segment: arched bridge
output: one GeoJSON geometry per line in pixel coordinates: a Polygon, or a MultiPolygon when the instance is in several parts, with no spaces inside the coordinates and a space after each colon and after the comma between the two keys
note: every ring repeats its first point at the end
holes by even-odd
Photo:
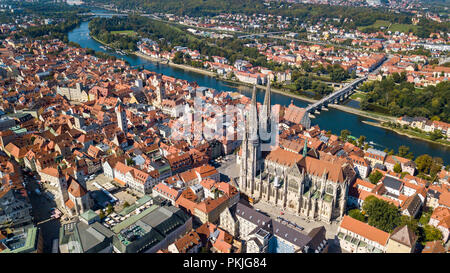
{"type": "Polygon", "coordinates": [[[305,111],[309,113],[314,113],[315,111],[319,111],[324,107],[328,106],[328,104],[336,104],[343,101],[349,97],[353,92],[355,87],[357,86],[366,80],[367,80],[367,77],[363,77],[357,79],[349,84],[344,85],[341,89],[332,93],[318,101],[313,104],[311,104],[305,108],[305,111]]]}

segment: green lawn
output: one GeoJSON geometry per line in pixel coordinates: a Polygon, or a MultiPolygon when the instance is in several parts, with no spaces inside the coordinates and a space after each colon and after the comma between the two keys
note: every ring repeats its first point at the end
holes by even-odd
{"type": "Polygon", "coordinates": [[[353,99],[357,100],[361,100],[367,96],[363,93],[356,92],[358,93],[354,93],[353,96],[352,94],[350,98],[353,99]]]}
{"type": "Polygon", "coordinates": [[[111,34],[119,34],[131,36],[133,37],[137,36],[137,33],[135,31],[131,30],[123,30],[119,31],[111,31],[111,34]]]}
{"type": "Polygon", "coordinates": [[[409,30],[415,30],[419,27],[418,26],[410,24],[399,24],[395,23],[391,25],[389,21],[381,20],[377,20],[376,22],[371,25],[362,27],[358,27],[358,30],[362,31],[366,29],[366,28],[370,28],[372,27],[378,29],[380,29],[380,27],[385,27],[385,28],[389,27],[388,31],[395,32],[397,31],[402,32],[409,32],[409,30]],[[390,28],[389,26],[390,24],[390,28]]]}
{"type": "Polygon", "coordinates": [[[377,20],[376,22],[371,25],[368,26],[358,27],[358,30],[363,31],[364,29],[372,27],[378,29],[383,26],[387,28],[390,24],[390,22],[388,21],[381,20],[377,20]]]}
{"type": "Polygon", "coordinates": [[[400,31],[398,32],[408,33],[410,29],[411,30],[413,31],[415,30],[419,27],[418,26],[410,24],[392,24],[390,28],[389,27],[389,31],[393,32],[400,31]]]}

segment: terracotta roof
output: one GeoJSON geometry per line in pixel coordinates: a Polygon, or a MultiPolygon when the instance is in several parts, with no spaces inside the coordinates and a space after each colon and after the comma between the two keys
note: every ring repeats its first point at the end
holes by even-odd
{"type": "Polygon", "coordinates": [[[74,207],[74,202],[73,204],[72,200],[68,199],[65,203],[66,207],[70,208],[68,209],[73,209],[74,207]]]}
{"type": "Polygon", "coordinates": [[[414,247],[417,240],[417,235],[415,235],[413,231],[406,225],[404,226],[399,226],[394,229],[391,234],[390,239],[409,247],[412,248],[414,247]]]}
{"type": "Polygon", "coordinates": [[[194,180],[198,178],[194,170],[190,169],[192,170],[189,170],[179,174],[180,178],[184,181],[183,182],[187,183],[194,180]]]}
{"type": "Polygon", "coordinates": [[[223,192],[230,197],[235,195],[239,191],[237,191],[236,187],[235,187],[229,183],[225,182],[220,182],[216,184],[219,190],[223,192]]]}
{"type": "Polygon", "coordinates": [[[68,191],[71,195],[77,198],[81,197],[87,194],[87,190],[76,181],[72,179],[72,180],[69,186],[68,191]]]}
{"type": "Polygon", "coordinates": [[[210,190],[211,190],[211,189],[216,183],[216,181],[211,179],[205,179],[200,182],[200,183],[202,187],[207,189],[210,190]]]}
{"type": "Polygon", "coordinates": [[[118,161],[114,167],[115,170],[123,174],[125,174],[129,172],[132,168],[119,161],[119,163],[118,161]]]}
{"type": "Polygon", "coordinates": [[[59,173],[57,168],[53,167],[49,167],[42,169],[41,172],[50,176],[57,177],[61,177],[61,174],[59,173]]]}
{"type": "Polygon", "coordinates": [[[219,228],[216,229],[220,232],[219,233],[216,239],[213,243],[212,246],[221,253],[230,253],[232,248],[232,246],[231,244],[233,240],[233,236],[228,233],[225,231],[219,228]]]}
{"type": "Polygon", "coordinates": [[[297,163],[301,168],[305,168],[306,173],[316,176],[320,177],[325,174],[328,180],[341,183],[345,181],[346,177],[344,176],[343,165],[335,162],[330,162],[309,157],[305,157],[297,163]]]}
{"type": "Polygon", "coordinates": [[[277,149],[271,151],[266,158],[266,160],[274,162],[281,165],[291,166],[296,163],[303,158],[303,156],[297,153],[292,152],[285,150],[281,148],[277,148],[277,149]]]}
{"type": "Polygon", "coordinates": [[[224,195],[220,197],[215,199],[211,199],[209,198],[197,204],[196,208],[201,211],[207,213],[211,212],[212,211],[218,207],[224,202],[226,202],[229,198],[228,196],[224,195]]]}
{"type": "Polygon", "coordinates": [[[448,191],[443,191],[441,195],[440,194],[439,202],[437,202],[441,205],[448,207],[450,207],[450,192],[448,191]]]}
{"type": "Polygon", "coordinates": [[[435,220],[439,221],[439,222],[438,226],[442,226],[445,227],[450,228],[450,209],[449,209],[445,207],[437,207],[433,212],[431,216],[431,219],[435,219],[435,220]]]}
{"type": "Polygon", "coordinates": [[[185,235],[174,242],[174,244],[180,253],[186,253],[193,247],[197,245],[201,244],[200,237],[198,233],[194,231],[191,231],[185,235]]]}
{"type": "Polygon", "coordinates": [[[446,251],[442,243],[442,241],[438,240],[435,241],[427,242],[423,250],[422,249],[422,253],[446,253],[446,251]]]}
{"type": "Polygon", "coordinates": [[[140,183],[143,184],[146,182],[150,175],[147,173],[138,169],[130,167],[130,171],[135,180],[140,183]]]}
{"type": "Polygon", "coordinates": [[[303,108],[298,107],[293,104],[290,104],[288,108],[285,110],[284,119],[291,122],[295,124],[297,124],[301,123],[301,121],[306,112],[305,113],[305,109],[303,108]]]}
{"type": "Polygon", "coordinates": [[[160,183],[158,183],[153,189],[153,190],[165,195],[165,196],[174,200],[179,196],[178,191],[175,189],[162,182],[160,183]]]}
{"type": "Polygon", "coordinates": [[[176,201],[176,205],[179,207],[183,207],[184,208],[192,214],[193,214],[195,208],[197,204],[195,201],[197,198],[197,197],[193,191],[189,188],[185,189],[176,201]]]}
{"type": "Polygon", "coordinates": [[[366,187],[370,189],[373,189],[377,186],[367,181],[357,178],[355,182],[356,187],[357,186],[360,185],[366,187]]]}
{"type": "Polygon", "coordinates": [[[198,173],[199,174],[201,178],[209,177],[210,176],[218,173],[218,171],[213,166],[209,165],[205,165],[195,168],[196,173],[198,173]]]}
{"type": "Polygon", "coordinates": [[[389,233],[383,231],[377,228],[373,227],[368,224],[355,219],[347,215],[345,215],[340,225],[340,227],[355,233],[363,237],[376,242],[383,246],[385,246],[389,238],[389,233]]]}

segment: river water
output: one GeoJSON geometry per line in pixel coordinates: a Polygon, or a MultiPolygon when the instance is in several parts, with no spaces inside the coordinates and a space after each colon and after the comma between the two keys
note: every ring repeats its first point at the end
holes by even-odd
{"type": "MultiPolygon", "coordinates": [[[[441,157],[445,164],[450,164],[450,147],[443,146],[416,139],[409,138],[388,130],[363,123],[363,121],[374,121],[367,118],[330,108],[329,111],[323,111],[312,120],[312,125],[318,124],[322,130],[330,130],[335,134],[339,135],[341,130],[348,129],[354,137],[358,137],[364,135],[374,148],[382,150],[386,148],[397,150],[400,145],[407,145],[416,157],[422,154],[428,154],[434,157],[441,157]]],[[[251,97],[251,88],[239,86],[218,80],[212,77],[158,63],[152,62],[134,55],[119,55],[114,51],[101,48],[101,44],[94,40],[89,35],[88,22],[82,22],[78,27],[68,33],[69,40],[77,43],[84,48],[90,48],[96,51],[106,52],[107,53],[128,61],[132,66],[143,65],[146,69],[169,76],[195,82],[199,85],[215,89],[221,91],[226,91],[239,92],[247,96],[251,97]]],[[[279,104],[287,107],[291,102],[300,107],[308,106],[307,102],[280,94],[272,93],[271,100],[272,104],[279,104]]],[[[257,100],[262,103],[265,90],[258,90],[257,95],[257,100]]],[[[93,11],[100,15],[103,11],[98,10],[93,11]]]]}

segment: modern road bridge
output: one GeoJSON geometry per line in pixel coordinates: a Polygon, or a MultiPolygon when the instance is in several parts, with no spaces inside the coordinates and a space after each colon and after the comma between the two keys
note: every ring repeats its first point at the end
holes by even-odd
{"type": "Polygon", "coordinates": [[[103,17],[120,16],[128,16],[128,14],[110,13],[98,13],[88,12],[86,13],[81,13],[78,15],[85,16],[98,16],[103,17]]]}

